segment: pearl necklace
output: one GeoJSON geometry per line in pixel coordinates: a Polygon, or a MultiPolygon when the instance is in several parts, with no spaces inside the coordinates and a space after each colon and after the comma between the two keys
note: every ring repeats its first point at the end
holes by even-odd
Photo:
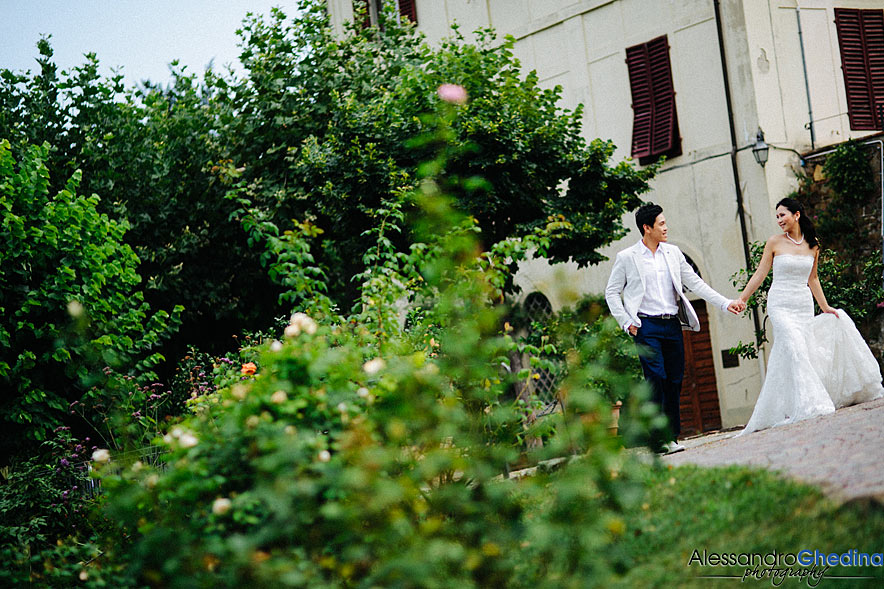
{"type": "Polygon", "coordinates": [[[784,234],[790,241],[796,245],[800,245],[804,240],[804,238],[803,233],[800,239],[796,241],[792,238],[788,232],[784,233],[784,234]]]}

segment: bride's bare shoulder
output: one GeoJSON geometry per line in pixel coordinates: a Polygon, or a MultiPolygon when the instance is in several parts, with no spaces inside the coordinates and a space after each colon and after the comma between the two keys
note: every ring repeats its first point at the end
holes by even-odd
{"type": "Polygon", "coordinates": [[[772,254],[776,254],[778,250],[782,248],[785,244],[785,237],[781,234],[775,234],[768,239],[766,243],[766,249],[770,251],[772,254]]]}

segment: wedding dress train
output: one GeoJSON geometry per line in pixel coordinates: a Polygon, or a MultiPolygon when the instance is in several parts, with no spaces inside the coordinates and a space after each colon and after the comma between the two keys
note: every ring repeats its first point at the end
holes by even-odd
{"type": "Polygon", "coordinates": [[[773,346],[769,357],[766,377],[751,417],[745,428],[738,435],[798,421],[833,412],[838,408],[881,397],[884,393],[879,365],[848,315],[839,309],[837,318],[831,314],[814,315],[813,297],[807,283],[815,258],[810,255],[780,254],[773,258],[773,283],[768,293],[767,310],[773,329],[773,346]]]}

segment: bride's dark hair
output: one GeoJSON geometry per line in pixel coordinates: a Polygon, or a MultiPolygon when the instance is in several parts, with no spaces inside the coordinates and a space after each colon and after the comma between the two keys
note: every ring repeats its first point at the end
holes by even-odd
{"type": "Polygon", "coordinates": [[[782,206],[786,208],[793,214],[800,213],[798,221],[803,235],[809,247],[813,248],[818,245],[815,228],[813,223],[809,216],[807,215],[803,206],[798,200],[789,197],[785,197],[777,203],[776,208],[782,206]]]}

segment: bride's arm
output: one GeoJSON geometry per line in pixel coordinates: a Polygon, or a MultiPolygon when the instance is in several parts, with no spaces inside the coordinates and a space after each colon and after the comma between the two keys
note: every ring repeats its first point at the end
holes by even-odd
{"type": "Polygon", "coordinates": [[[773,252],[772,237],[767,242],[763,251],[762,257],[756,270],[749,280],[746,286],[738,298],[745,304],[765,279],[771,269],[773,257],[773,252]]]}
{"type": "Polygon", "coordinates": [[[835,309],[829,306],[822,290],[817,271],[820,251],[820,248],[817,246],[814,253],[814,262],[812,270],[808,280],[808,285],[822,312],[826,313],[830,313],[838,317],[838,313],[835,309]]]}

